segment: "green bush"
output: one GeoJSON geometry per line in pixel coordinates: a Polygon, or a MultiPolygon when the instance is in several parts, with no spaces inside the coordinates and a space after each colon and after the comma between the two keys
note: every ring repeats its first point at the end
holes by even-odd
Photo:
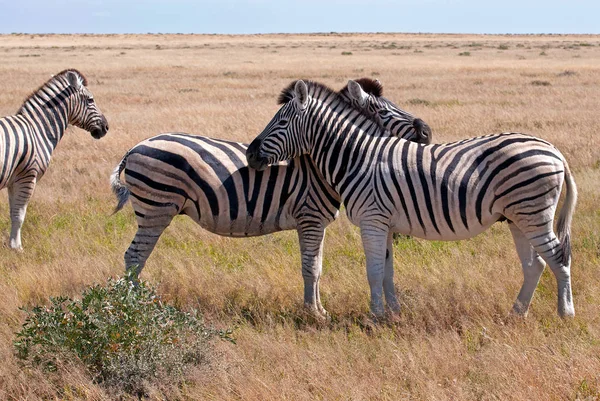
{"type": "Polygon", "coordinates": [[[74,300],[67,297],[50,298],[50,306],[37,306],[30,310],[21,330],[17,333],[14,344],[19,358],[31,364],[41,366],[51,371],[55,370],[61,362],[76,358],[83,362],[96,381],[114,390],[137,394],[144,394],[148,383],[159,382],[163,384],[170,382],[178,383],[182,381],[187,368],[207,362],[210,338],[217,336],[232,341],[229,331],[218,331],[206,327],[200,315],[195,311],[187,313],[164,303],[149,284],[141,282],[136,286],[126,278],[109,279],[105,286],[97,285],[88,288],[82,293],[81,300],[74,300]]]}

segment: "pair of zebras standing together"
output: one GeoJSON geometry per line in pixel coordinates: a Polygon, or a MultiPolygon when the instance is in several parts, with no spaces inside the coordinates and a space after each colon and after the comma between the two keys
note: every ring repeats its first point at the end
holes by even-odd
{"type": "MultiPolygon", "coordinates": [[[[318,316],[326,315],[318,296],[325,228],[336,218],[343,201],[350,220],[360,228],[367,261],[367,274],[371,292],[371,310],[377,317],[384,314],[383,296],[392,313],[400,310],[393,282],[393,233],[403,233],[426,239],[455,240],[476,236],[497,221],[507,220],[522,264],[525,279],[512,310],[525,315],[546,262],[558,281],[558,311],[561,316],[574,316],[570,275],[570,226],[578,193],[567,163],[559,151],[547,142],[524,134],[508,133],[467,139],[454,143],[430,145],[431,133],[429,127],[382,96],[382,86],[374,80],[351,81],[338,93],[317,82],[296,81],[282,91],[279,100],[283,107],[250,146],[218,139],[178,133],[162,134],[141,142],[126,153],[110,179],[118,201],[117,211],[131,198],[139,229],[125,255],[126,268],[139,274],[163,231],[177,214],[186,214],[207,230],[220,235],[238,237],[259,235],[296,228],[300,241],[305,306],[318,316]],[[552,224],[564,180],[566,184],[566,199],[560,211],[556,237],[552,224]]],[[[4,135],[0,140],[4,156],[0,179],[0,187],[8,187],[12,222],[10,247],[21,248],[20,230],[35,183],[47,168],[50,156],[69,123],[87,130],[96,138],[103,136],[109,127],[86,86],[85,78],[76,70],[66,70],[51,79],[27,99],[17,114],[0,120],[4,135]]]]}

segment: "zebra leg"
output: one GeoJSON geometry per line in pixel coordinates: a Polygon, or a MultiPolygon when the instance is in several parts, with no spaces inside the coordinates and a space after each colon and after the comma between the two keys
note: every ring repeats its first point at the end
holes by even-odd
{"type": "Polygon", "coordinates": [[[571,317],[575,315],[572,296],[570,266],[570,255],[565,255],[560,242],[554,233],[552,227],[552,221],[548,225],[544,226],[545,230],[526,234],[530,242],[533,247],[549,266],[556,278],[558,290],[558,314],[562,317],[571,317]]]}
{"type": "Polygon", "coordinates": [[[391,233],[388,234],[386,254],[385,267],[383,282],[383,286],[386,303],[392,313],[397,314],[400,312],[400,305],[397,299],[393,279],[394,274],[393,251],[393,247],[395,234],[391,233]]]}
{"type": "MultiPolygon", "coordinates": [[[[146,214],[137,213],[136,204],[133,203],[138,225],[138,229],[135,236],[126,252],[124,256],[126,274],[127,273],[131,274],[133,280],[137,280],[147,260],[164,230],[168,227],[176,213],[176,207],[169,207],[167,212],[158,214],[154,213],[150,215],[146,214]]],[[[165,208],[161,208],[160,211],[165,211],[165,208]]]]}
{"type": "Polygon", "coordinates": [[[301,253],[302,267],[302,274],[304,282],[304,307],[317,318],[325,318],[327,314],[320,301],[319,287],[319,283],[322,270],[322,262],[323,246],[325,230],[322,226],[316,227],[312,225],[300,223],[297,228],[301,253]]]}
{"type": "Polygon", "coordinates": [[[11,225],[10,241],[9,244],[10,248],[20,251],[22,251],[21,236],[21,230],[26,214],[28,203],[33,193],[36,183],[36,177],[29,176],[27,180],[17,181],[8,186],[9,204],[10,209],[11,225]]]}
{"type": "Polygon", "coordinates": [[[511,222],[509,226],[523,270],[524,281],[520,291],[512,309],[513,313],[520,315],[526,316],[535,290],[545,267],[545,262],[533,248],[530,242],[516,225],[511,222]]]}
{"type": "Polygon", "coordinates": [[[375,317],[381,317],[384,315],[383,292],[383,285],[385,273],[386,261],[386,253],[389,235],[388,228],[384,228],[369,226],[361,226],[361,236],[366,257],[367,267],[367,274],[371,295],[370,309],[375,317]]]}

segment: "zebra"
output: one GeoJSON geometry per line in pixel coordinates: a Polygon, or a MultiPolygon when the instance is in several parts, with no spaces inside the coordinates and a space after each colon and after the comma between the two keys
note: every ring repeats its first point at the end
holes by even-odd
{"type": "MultiPolygon", "coordinates": [[[[561,317],[574,316],[570,270],[571,259],[570,228],[577,197],[576,185],[566,160],[560,152],[547,141],[519,133],[503,133],[471,138],[448,144],[423,145],[391,137],[380,137],[381,127],[360,114],[340,96],[318,83],[298,80],[283,90],[281,95],[286,101],[265,128],[248,147],[247,158],[249,166],[261,170],[274,163],[307,154],[312,158],[321,174],[343,201],[350,221],[359,227],[367,262],[367,274],[371,295],[370,309],[376,318],[384,315],[383,295],[392,313],[397,314],[400,308],[390,276],[393,272],[390,249],[393,231],[431,240],[458,240],[470,238],[484,231],[497,221],[507,220],[524,272],[523,284],[511,311],[526,316],[534,291],[547,262],[558,283],[558,313],[561,317]],[[566,197],[558,216],[557,235],[553,231],[554,216],[563,184],[566,183],[566,197]]],[[[385,108],[379,100],[362,92],[356,84],[349,82],[349,92],[358,103],[367,104],[377,112],[385,108]]]]}
{"type": "MultiPolygon", "coordinates": [[[[271,167],[260,172],[249,168],[246,162],[247,145],[225,140],[181,133],[164,133],[140,142],[127,152],[115,169],[111,177],[111,187],[117,198],[116,213],[130,198],[139,228],[124,257],[126,270],[137,279],[159,238],[176,214],[186,214],[205,229],[220,236],[237,237],[258,236],[284,230],[296,229],[299,238],[304,289],[304,305],[309,312],[320,319],[328,316],[321,303],[319,289],[322,266],[323,241],[326,227],[337,218],[340,205],[339,197],[325,182],[309,157],[300,157],[271,167]],[[124,182],[119,178],[124,171],[124,182]]],[[[401,111],[398,123],[390,134],[421,140],[431,137],[431,130],[423,121],[401,111]]],[[[376,98],[382,92],[365,80],[360,80],[376,98]]]]}
{"type": "Polygon", "coordinates": [[[53,152],[69,124],[74,125],[87,131],[96,139],[102,138],[107,132],[109,127],[106,119],[97,106],[91,93],[87,87],[87,79],[76,69],[67,69],[54,76],[41,86],[26,99],[15,115],[0,118],[0,153],[3,157],[0,170],[0,189],[8,187],[11,224],[9,247],[22,252],[21,228],[25,218],[27,206],[37,182],[47,170],[53,152]]]}

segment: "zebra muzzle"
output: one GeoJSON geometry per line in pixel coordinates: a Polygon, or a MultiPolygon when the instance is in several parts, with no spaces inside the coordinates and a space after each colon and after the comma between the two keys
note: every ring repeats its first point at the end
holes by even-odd
{"type": "Polygon", "coordinates": [[[249,167],[260,171],[265,170],[268,165],[268,161],[265,157],[260,155],[260,143],[256,140],[251,143],[246,152],[246,156],[249,167]]]}
{"type": "Polygon", "coordinates": [[[108,131],[109,127],[108,123],[104,118],[100,123],[91,128],[90,133],[94,139],[99,139],[106,135],[108,131]]]}
{"type": "Polygon", "coordinates": [[[413,122],[413,126],[418,134],[418,143],[429,144],[431,143],[432,137],[431,133],[432,133],[431,129],[423,120],[419,118],[415,118],[413,122]]]}

